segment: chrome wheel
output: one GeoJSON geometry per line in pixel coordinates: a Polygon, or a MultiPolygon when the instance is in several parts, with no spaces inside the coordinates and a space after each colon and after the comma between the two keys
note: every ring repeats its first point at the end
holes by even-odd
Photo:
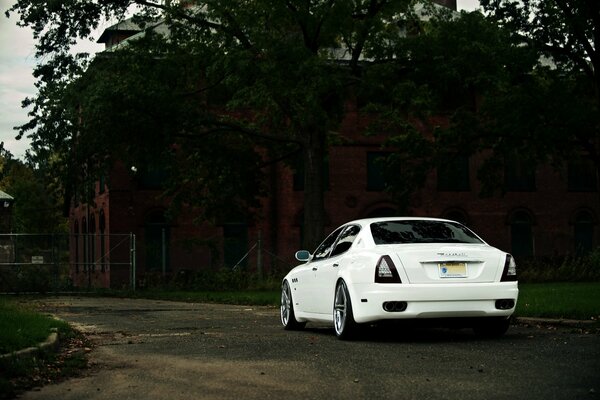
{"type": "Polygon", "coordinates": [[[360,326],[355,322],[353,314],[351,299],[346,285],[344,281],[340,280],[336,286],[334,299],[333,314],[335,333],[339,339],[349,339],[353,338],[358,334],[360,326]]]}
{"type": "Polygon", "coordinates": [[[290,330],[298,330],[304,328],[306,322],[300,322],[296,319],[294,310],[292,294],[291,289],[288,282],[284,281],[282,285],[281,298],[280,312],[280,316],[281,322],[285,329],[290,330]]]}
{"type": "Polygon", "coordinates": [[[337,285],[335,296],[334,305],[334,323],[336,334],[339,336],[343,334],[345,328],[347,315],[347,298],[345,288],[345,286],[342,281],[341,283],[337,285]]]}
{"type": "Polygon", "coordinates": [[[282,286],[281,299],[281,304],[280,311],[281,321],[284,326],[287,326],[289,323],[291,310],[292,306],[291,299],[291,295],[289,286],[286,281],[282,286]]]}

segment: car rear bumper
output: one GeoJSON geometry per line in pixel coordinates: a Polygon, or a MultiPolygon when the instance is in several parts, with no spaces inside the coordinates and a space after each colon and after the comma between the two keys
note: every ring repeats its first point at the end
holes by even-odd
{"type": "Polygon", "coordinates": [[[471,283],[433,284],[356,284],[349,287],[353,307],[354,319],[359,323],[371,322],[380,320],[401,319],[436,318],[501,317],[508,317],[514,313],[518,296],[518,289],[517,282],[504,282],[500,283],[485,283],[475,284],[471,283]],[[499,310],[497,300],[509,300],[515,302],[512,308],[499,310]],[[400,305],[393,311],[384,310],[384,303],[396,302],[400,305]]]}

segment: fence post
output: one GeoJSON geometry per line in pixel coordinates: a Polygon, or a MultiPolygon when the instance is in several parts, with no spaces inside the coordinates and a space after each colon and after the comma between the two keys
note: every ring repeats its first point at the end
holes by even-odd
{"type": "Polygon", "coordinates": [[[258,279],[262,281],[263,273],[262,275],[263,269],[262,247],[262,230],[259,229],[258,234],[257,256],[257,271],[258,279]]]}
{"type": "Polygon", "coordinates": [[[130,234],[130,271],[131,287],[134,292],[136,289],[136,239],[135,234],[131,233],[130,234]]]}

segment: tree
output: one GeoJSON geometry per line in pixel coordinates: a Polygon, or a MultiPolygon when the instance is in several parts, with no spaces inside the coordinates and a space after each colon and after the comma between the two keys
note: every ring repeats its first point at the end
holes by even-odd
{"type": "Polygon", "coordinates": [[[46,61],[36,69],[39,90],[36,98],[24,103],[33,106],[30,122],[21,127],[21,133],[32,136],[35,153],[45,161],[50,154],[66,182],[75,178],[68,166],[76,156],[76,165],[86,165],[88,175],[93,176],[94,165],[106,165],[120,158],[133,165],[144,163],[145,155],[167,161],[176,193],[206,209],[201,199],[227,199],[230,193],[245,208],[256,198],[261,165],[299,151],[302,156],[305,174],[304,217],[305,246],[312,249],[321,237],[324,224],[324,162],[330,140],[336,136],[348,95],[367,82],[363,78],[376,63],[363,61],[375,57],[382,38],[400,34],[398,19],[412,2],[407,0],[275,0],[150,1],[144,0],[56,1],[18,0],[9,11],[20,13],[20,24],[31,26],[38,41],[37,56],[46,61]],[[85,74],[89,67],[82,57],[70,55],[69,50],[76,38],[87,37],[102,19],[122,18],[130,5],[138,21],[150,27],[159,21],[168,27],[168,37],[147,33],[147,38],[128,50],[112,52],[108,60],[96,59],[94,77],[85,74]],[[229,182],[238,182],[233,190],[219,196],[229,182]],[[114,71],[124,80],[117,82],[107,79],[114,71]],[[124,98],[128,100],[119,113],[106,114],[107,110],[117,111],[124,98]],[[152,73],[148,66],[166,66],[152,73]],[[128,69],[124,71],[117,66],[123,60],[128,69]],[[205,166],[219,165],[217,173],[205,166]]]}
{"type": "Polygon", "coordinates": [[[511,136],[514,132],[492,128],[494,121],[502,121],[504,116],[492,110],[497,101],[509,98],[516,88],[523,90],[534,80],[531,74],[537,62],[537,55],[529,48],[521,46],[508,31],[501,29],[478,12],[464,13],[457,15],[433,13],[429,19],[424,19],[412,28],[414,34],[406,38],[390,38],[391,45],[377,49],[394,60],[371,71],[373,84],[366,86],[373,91],[364,93],[371,105],[381,116],[371,129],[375,132],[390,132],[386,145],[392,150],[385,163],[388,189],[404,211],[408,211],[411,195],[423,184],[428,173],[434,168],[447,169],[458,158],[486,151],[490,155],[481,170],[480,179],[498,188],[498,161],[511,151],[523,146],[528,135],[511,136]]]}
{"type": "MultiPolygon", "coordinates": [[[[600,3],[594,0],[482,0],[481,4],[490,17],[521,40],[525,44],[535,50],[548,61],[544,77],[546,94],[551,95],[548,107],[539,107],[548,121],[542,124],[543,128],[560,137],[556,151],[564,152],[562,145],[569,144],[568,148],[578,147],[600,169],[600,76],[598,72],[600,68],[600,49],[598,45],[600,34],[600,3]]],[[[542,104],[547,102],[547,97],[541,97],[542,104]]]]}
{"type": "MultiPolygon", "coordinates": [[[[386,119],[374,129],[390,131],[394,126],[401,134],[392,136],[388,143],[395,151],[388,157],[387,166],[391,192],[405,209],[414,190],[422,185],[429,171],[436,167],[443,169],[452,164],[454,157],[466,157],[476,154],[485,155],[485,159],[478,172],[478,177],[482,184],[482,195],[490,195],[497,191],[503,192],[505,163],[516,156],[527,166],[532,167],[540,163],[549,163],[559,166],[570,160],[584,156],[594,161],[598,168],[598,107],[592,76],[584,72],[586,56],[577,50],[568,58],[559,51],[554,59],[547,51],[548,47],[528,38],[523,24],[515,24],[529,14],[517,14],[515,4],[537,5],[546,9],[551,2],[481,2],[493,16],[484,16],[478,12],[461,14],[460,18],[449,18],[445,15],[435,16],[414,28],[420,34],[395,41],[396,45],[381,50],[395,50],[395,63],[382,66],[374,79],[380,80],[380,91],[366,94],[380,100],[373,102],[386,119]],[[576,64],[576,54],[583,56],[576,64]]],[[[553,33],[558,40],[562,33],[553,33]]]]}
{"type": "Polygon", "coordinates": [[[8,151],[3,148],[3,143],[0,143],[0,189],[14,197],[13,216],[13,231],[20,233],[58,233],[66,231],[66,219],[62,214],[62,199],[56,196],[57,192],[51,190],[52,186],[41,171],[13,157],[8,151]]]}

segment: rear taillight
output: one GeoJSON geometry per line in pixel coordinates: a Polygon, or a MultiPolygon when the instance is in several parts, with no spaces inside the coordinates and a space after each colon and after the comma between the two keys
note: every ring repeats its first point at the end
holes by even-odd
{"type": "Polygon", "coordinates": [[[392,260],[389,256],[386,255],[381,257],[377,263],[375,271],[375,283],[402,283],[396,268],[392,260]]]}
{"type": "Polygon", "coordinates": [[[509,254],[507,254],[504,267],[502,276],[501,281],[505,282],[508,281],[517,281],[517,277],[516,264],[513,257],[509,254]]]}

